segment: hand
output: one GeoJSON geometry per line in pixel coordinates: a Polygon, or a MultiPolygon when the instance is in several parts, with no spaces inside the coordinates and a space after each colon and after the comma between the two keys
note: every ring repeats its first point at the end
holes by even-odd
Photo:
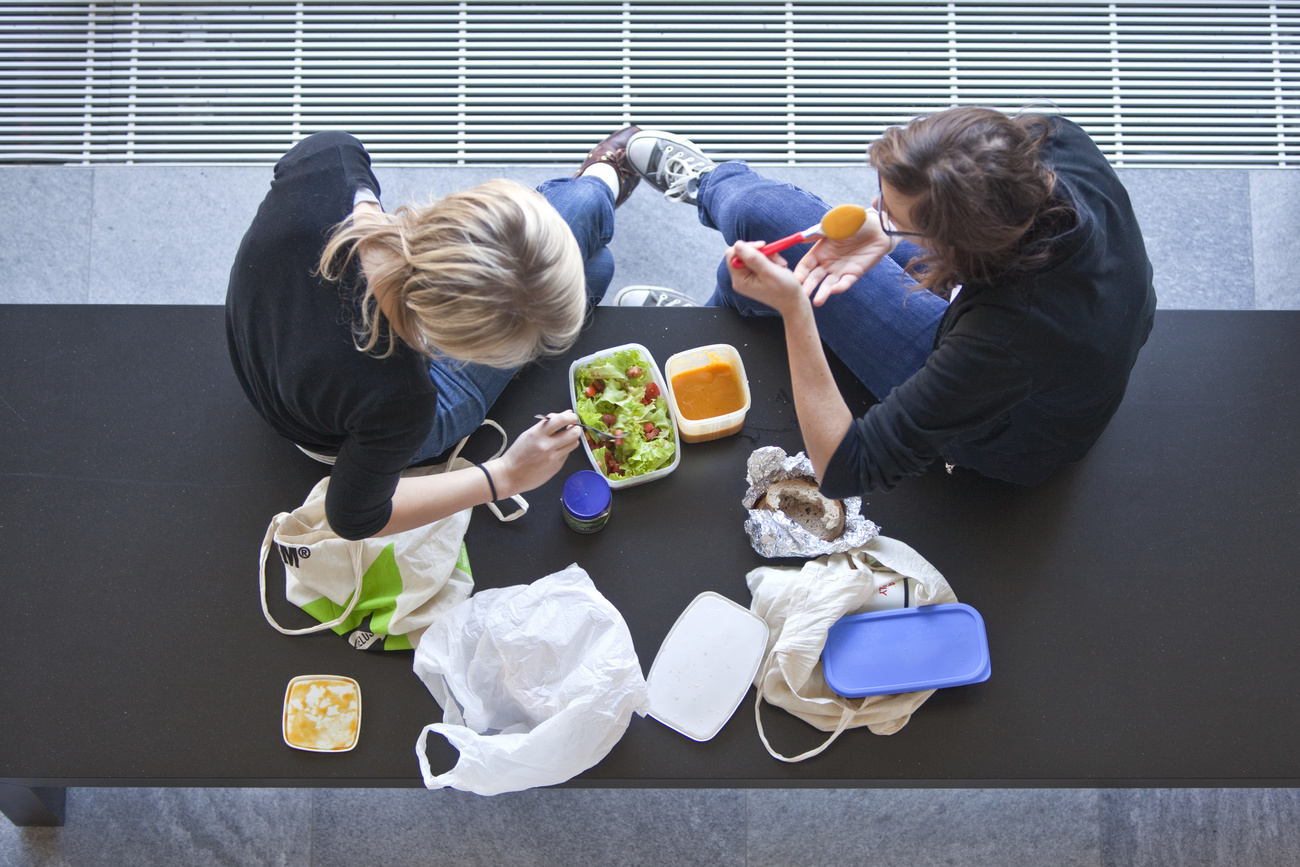
{"type": "Polygon", "coordinates": [[[843,293],[892,250],[894,240],[882,231],[874,212],[869,211],[867,220],[858,232],[846,239],[835,241],[824,238],[816,243],[801,259],[794,271],[794,277],[801,283],[803,291],[811,298],[814,306],[821,306],[834,294],[843,293]]]}
{"type": "Polygon", "coordinates": [[[546,418],[524,431],[501,457],[488,463],[495,482],[499,498],[504,498],[536,488],[548,481],[562,468],[568,456],[578,445],[581,439],[581,428],[574,426],[579,419],[572,410],[548,414],[546,418]]]}
{"type": "Polygon", "coordinates": [[[799,282],[788,268],[788,262],[777,253],[766,257],[754,243],[738,240],[725,254],[725,261],[729,270],[733,288],[742,295],[765,304],[784,316],[804,301],[804,294],[799,282]],[[744,267],[736,267],[731,263],[737,257],[744,267]]]}

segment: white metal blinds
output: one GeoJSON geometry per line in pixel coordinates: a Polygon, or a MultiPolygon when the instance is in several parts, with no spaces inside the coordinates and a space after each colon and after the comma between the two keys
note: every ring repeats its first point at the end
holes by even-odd
{"type": "Polygon", "coordinates": [[[1295,166],[1300,160],[1300,0],[1285,2],[1022,2],[768,2],[533,2],[525,4],[385,0],[348,2],[51,2],[35,5],[0,0],[0,161],[91,163],[259,163],[272,161],[302,135],[324,128],[346,128],[388,162],[472,164],[571,161],[611,130],[629,121],[687,134],[719,156],[804,164],[860,163],[866,143],[888,125],[954,104],[977,103],[1013,110],[1034,100],[1049,100],[1086,127],[1114,162],[1123,165],[1295,166]]]}

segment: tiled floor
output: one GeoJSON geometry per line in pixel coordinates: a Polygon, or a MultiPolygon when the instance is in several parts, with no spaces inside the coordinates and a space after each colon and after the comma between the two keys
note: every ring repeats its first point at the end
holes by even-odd
{"type": "MultiPolygon", "coordinates": [[[[0,286],[0,302],[105,303],[223,303],[230,260],[270,180],[269,169],[236,167],[192,168],[123,166],[86,168],[0,166],[0,224],[6,243],[0,247],[0,270],[8,277],[0,286]]],[[[1161,307],[1192,309],[1294,309],[1300,306],[1300,219],[1300,170],[1120,169],[1144,228],[1161,307]]],[[[667,285],[707,299],[724,245],[719,234],[700,225],[692,207],[667,202],[644,184],[618,212],[613,250],[617,269],[612,288],[635,284],[667,285]]],[[[377,165],[376,170],[389,209],[504,174],[530,184],[571,172],[571,168],[402,168],[377,165]]],[[[818,192],[830,202],[869,201],[875,192],[875,175],[862,167],[812,168],[775,167],[765,173],[818,192]]]]}
{"type": "MultiPolygon", "coordinates": [[[[0,865],[180,864],[597,865],[961,865],[1300,865],[1300,791],[1287,789],[1074,790],[540,790],[484,799],[451,790],[78,789],[68,792],[67,825],[59,829],[17,829],[0,819],[0,865]]],[[[269,182],[269,168],[23,167],[0,167],[1,303],[222,303],[232,253],[269,182]]],[[[1171,170],[1121,169],[1146,233],[1162,308],[1300,309],[1300,170],[1171,170]]],[[[618,212],[615,287],[643,283],[673,286],[705,299],[723,246],[717,234],[698,225],[692,208],[666,203],[644,187],[618,212]]],[[[570,170],[397,168],[378,165],[388,207],[504,174],[532,184],[570,170]]],[[[860,168],[781,168],[768,173],[821,193],[830,201],[865,201],[874,193],[874,176],[860,168]]]]}
{"type": "Polygon", "coordinates": [[[57,829],[15,828],[0,820],[0,865],[73,865],[353,865],[358,864],[508,867],[512,865],[612,865],[780,867],[871,864],[875,867],[937,867],[941,865],[1020,867],[1215,865],[1278,867],[1300,863],[1300,792],[1294,789],[720,790],[539,790],[484,798],[453,791],[343,789],[70,789],[66,825],[57,829]]]}

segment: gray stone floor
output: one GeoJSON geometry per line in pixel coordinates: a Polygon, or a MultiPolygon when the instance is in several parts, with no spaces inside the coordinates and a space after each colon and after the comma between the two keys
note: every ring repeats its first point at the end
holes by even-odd
{"type": "Polygon", "coordinates": [[[1224,865],[1267,867],[1300,864],[1300,791],[1292,789],[704,790],[540,790],[483,798],[453,791],[337,789],[78,789],[68,791],[67,826],[56,829],[15,828],[0,819],[0,864],[9,865],[355,865],[615,865],[781,867],[870,864],[874,867],[937,867],[941,865],[986,865],[990,867],[1224,865]]]}
{"type": "MultiPolygon", "coordinates": [[[[32,167],[0,166],[0,268],[8,277],[0,286],[0,303],[223,303],[230,259],[270,181],[269,167],[32,167]]],[[[1176,309],[1295,309],[1300,306],[1300,170],[1120,169],[1144,228],[1161,307],[1176,309]]],[[[709,296],[724,244],[717,233],[698,224],[693,207],[666,202],[644,184],[618,212],[612,249],[617,265],[612,289],[641,283],[674,287],[702,300],[709,296]]],[[[499,175],[533,184],[570,173],[571,167],[419,168],[375,166],[386,207],[423,200],[499,175]]],[[[831,203],[869,201],[875,192],[875,175],[862,167],[813,168],[771,166],[765,173],[814,191],[831,203]]]]}
{"type": "MultiPolygon", "coordinates": [[[[551,865],[555,864],[872,865],[1300,865],[1300,791],[1288,789],[732,790],[539,790],[485,799],[453,791],[76,788],[68,791],[67,826],[57,829],[17,829],[0,819],[0,865],[221,864],[551,865]]],[[[269,182],[269,168],[33,167],[0,166],[0,303],[222,303],[232,253],[269,182]]],[[[1162,308],[1300,310],[1300,170],[1123,170],[1147,238],[1162,308]]],[[[618,213],[615,288],[636,284],[668,285],[705,299],[723,246],[717,235],[699,225],[691,208],[664,202],[644,187],[618,213]]],[[[376,166],[389,208],[501,175],[536,184],[565,168],[435,169],[376,166]]],[[[764,170],[819,193],[831,203],[868,200],[874,192],[874,177],[863,168],[780,168],[764,170]]]]}

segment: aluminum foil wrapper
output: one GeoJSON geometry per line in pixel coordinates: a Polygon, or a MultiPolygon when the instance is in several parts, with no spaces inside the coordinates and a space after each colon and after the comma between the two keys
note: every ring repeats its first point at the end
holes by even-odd
{"type": "Polygon", "coordinates": [[[842,499],[846,514],[845,531],[838,539],[823,541],[798,525],[778,511],[753,509],[754,505],[773,482],[789,479],[802,479],[817,482],[811,460],[802,451],[790,457],[779,447],[769,446],[754,450],[747,462],[747,480],[749,487],[741,503],[750,511],[744,527],[755,551],[764,557],[773,558],[784,557],[809,559],[829,554],[844,552],[863,545],[880,533],[880,527],[860,515],[861,497],[851,497],[842,499]]]}

